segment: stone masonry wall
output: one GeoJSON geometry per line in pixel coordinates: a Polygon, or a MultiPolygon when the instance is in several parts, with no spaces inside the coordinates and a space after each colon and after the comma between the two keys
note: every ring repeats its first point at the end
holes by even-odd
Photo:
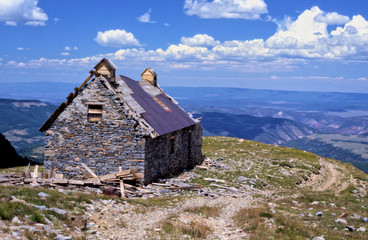
{"type": "Polygon", "coordinates": [[[174,132],[163,135],[153,139],[148,137],[146,141],[145,155],[146,157],[144,178],[146,183],[154,181],[160,178],[165,178],[176,175],[182,172],[183,170],[192,168],[196,165],[202,163],[203,157],[201,150],[202,144],[202,128],[199,122],[197,124],[174,132]],[[173,142],[174,151],[171,154],[170,145],[170,138],[173,142]]]}
{"type": "Polygon", "coordinates": [[[46,132],[45,168],[50,169],[52,166],[56,172],[62,173],[69,178],[78,178],[83,175],[79,169],[80,164],[84,163],[98,175],[104,175],[113,172],[117,172],[120,165],[125,169],[136,169],[143,173],[144,168],[145,150],[145,137],[147,134],[128,113],[128,108],[123,101],[118,98],[114,93],[105,86],[103,80],[97,79],[93,79],[86,87],[60,115],[54,123],[46,132]],[[99,102],[104,104],[103,107],[102,122],[98,122],[94,123],[88,122],[87,116],[88,106],[87,102],[99,102]]]}

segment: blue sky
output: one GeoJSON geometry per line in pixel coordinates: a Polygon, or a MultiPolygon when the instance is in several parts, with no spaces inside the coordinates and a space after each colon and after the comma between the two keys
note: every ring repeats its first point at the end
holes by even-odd
{"type": "Polygon", "coordinates": [[[368,13],[365,1],[361,0],[340,1],[322,0],[165,0],[111,0],[105,1],[85,0],[0,0],[0,85],[9,82],[24,82],[45,81],[82,83],[92,67],[103,57],[109,58],[118,68],[118,73],[138,80],[141,72],[147,67],[153,67],[158,74],[158,81],[161,86],[216,86],[250,88],[319,91],[368,92],[368,13]]]}

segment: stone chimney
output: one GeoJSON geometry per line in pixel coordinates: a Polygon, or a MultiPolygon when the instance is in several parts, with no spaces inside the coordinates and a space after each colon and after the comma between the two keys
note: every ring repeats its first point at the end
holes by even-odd
{"type": "Polygon", "coordinates": [[[142,81],[146,81],[150,82],[153,86],[157,86],[157,75],[153,69],[151,68],[146,68],[141,75],[142,77],[142,81]]]}

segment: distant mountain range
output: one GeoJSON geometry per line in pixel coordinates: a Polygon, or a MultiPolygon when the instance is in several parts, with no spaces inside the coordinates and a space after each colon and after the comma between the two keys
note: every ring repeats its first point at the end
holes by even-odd
{"type": "Polygon", "coordinates": [[[298,139],[311,134],[315,133],[315,130],[307,126],[292,120],[279,118],[265,117],[256,117],[248,115],[242,115],[214,112],[204,112],[200,114],[194,114],[193,116],[197,118],[202,117],[202,124],[205,130],[205,135],[237,137],[270,144],[280,144],[292,140],[298,139]]]}
{"type": "MultiPolygon", "coordinates": [[[[196,117],[201,117],[205,135],[214,135],[238,137],[265,143],[294,147],[313,152],[324,156],[338,159],[344,161],[352,162],[362,169],[368,169],[368,148],[366,153],[365,148],[368,143],[352,142],[347,135],[356,135],[368,139],[368,94],[344,93],[306,92],[243,89],[235,88],[210,88],[164,87],[165,91],[171,95],[185,110],[189,111],[196,117]],[[320,134],[338,134],[340,139],[335,141],[327,136],[310,138],[310,136],[320,136],[320,134]],[[343,148],[337,143],[343,143],[343,148]]],[[[41,82],[37,83],[13,83],[5,85],[0,88],[0,97],[24,99],[39,99],[37,100],[18,100],[0,99],[0,130],[12,143],[23,156],[29,156],[42,160],[43,146],[43,134],[37,132],[39,128],[55,109],[78,84],[68,83],[52,83],[41,82]]]]}

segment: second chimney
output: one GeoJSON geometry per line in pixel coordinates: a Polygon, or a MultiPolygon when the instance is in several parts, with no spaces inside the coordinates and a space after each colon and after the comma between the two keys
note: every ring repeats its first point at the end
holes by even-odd
{"type": "Polygon", "coordinates": [[[141,75],[142,76],[142,80],[150,82],[153,86],[157,86],[157,75],[155,71],[151,68],[146,68],[141,75]]]}

